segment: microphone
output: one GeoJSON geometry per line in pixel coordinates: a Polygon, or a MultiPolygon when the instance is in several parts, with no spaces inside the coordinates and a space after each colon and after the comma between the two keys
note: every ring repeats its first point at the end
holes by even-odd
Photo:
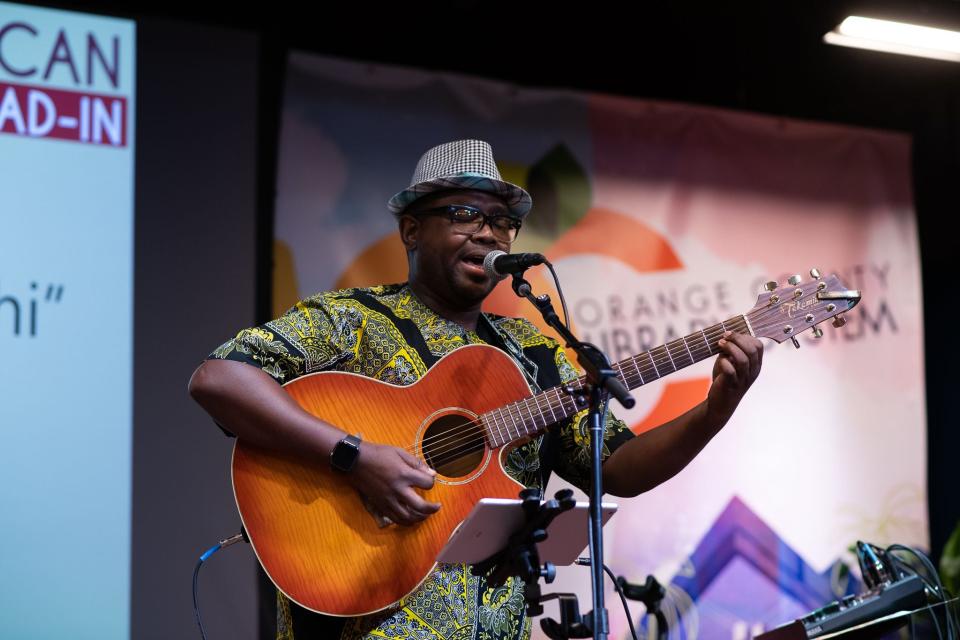
{"type": "Polygon", "coordinates": [[[493,250],[484,257],[483,268],[488,277],[499,280],[511,275],[521,274],[530,267],[546,263],[546,258],[540,253],[521,253],[511,254],[498,250],[493,250]]]}

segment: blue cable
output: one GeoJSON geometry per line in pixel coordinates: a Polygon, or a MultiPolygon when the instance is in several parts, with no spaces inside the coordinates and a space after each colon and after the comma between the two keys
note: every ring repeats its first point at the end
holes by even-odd
{"type": "Polygon", "coordinates": [[[207,640],[201,619],[200,610],[198,600],[198,577],[200,568],[207,559],[222,548],[236,543],[242,540],[247,540],[245,531],[241,529],[241,532],[229,538],[222,540],[211,547],[201,555],[195,567],[193,575],[193,603],[196,620],[200,630],[202,640],[207,640]]]}

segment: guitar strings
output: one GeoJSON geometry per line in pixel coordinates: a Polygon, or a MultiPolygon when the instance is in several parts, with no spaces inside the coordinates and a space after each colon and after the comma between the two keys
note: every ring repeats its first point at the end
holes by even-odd
{"type": "MultiPolygon", "coordinates": [[[[560,403],[559,409],[565,412],[564,401],[573,401],[568,396],[564,397],[559,395],[556,388],[526,399],[486,413],[482,415],[493,414],[495,410],[500,413],[503,426],[511,437],[510,440],[504,439],[504,443],[496,447],[502,446],[508,442],[523,436],[534,435],[559,420],[546,422],[546,417],[537,398],[543,395],[547,407],[555,417],[554,405],[552,400],[545,395],[553,391],[560,403]],[[545,423],[542,427],[537,426],[537,421],[532,412],[529,401],[533,400],[545,423]],[[522,402],[525,406],[536,429],[531,432],[527,430],[526,425],[531,419],[523,417],[523,412],[519,406],[522,402]],[[505,418],[509,416],[517,435],[515,439],[512,435],[512,431],[505,418]],[[521,435],[517,420],[524,426],[524,433],[521,435]],[[507,409],[506,416],[503,409],[507,409]]],[[[432,458],[440,459],[446,457],[450,458],[485,449],[487,439],[482,434],[484,429],[480,426],[480,436],[466,435],[457,431],[469,426],[478,426],[476,422],[472,420],[453,427],[449,430],[456,432],[451,435],[446,434],[424,439],[422,445],[431,444],[430,454],[432,458]]],[[[757,329],[768,329],[781,324],[782,318],[772,324],[762,324],[758,321],[770,315],[780,315],[777,308],[768,306],[762,309],[744,314],[755,321],[751,323],[756,333],[757,329]]],[[[727,324],[734,326],[738,324],[744,325],[742,319],[735,317],[714,327],[704,331],[704,336],[709,335],[714,338],[723,333],[727,324]]],[[[626,373],[621,365],[620,374],[624,380],[635,379],[635,374],[626,373]]],[[[686,339],[679,338],[659,348],[667,351],[670,345],[686,339]]],[[[496,424],[495,416],[490,416],[495,419],[493,425],[497,428],[499,435],[504,436],[499,424],[496,424]]],[[[703,346],[698,346],[690,352],[696,351],[698,355],[702,355],[703,346]]],[[[416,448],[407,447],[407,451],[417,455],[416,448]]],[[[481,418],[481,425],[490,427],[489,423],[481,418]]],[[[664,359],[660,353],[661,363],[666,365],[668,359],[664,359]]],[[[708,347],[708,357],[713,354],[713,349],[708,347]]],[[[582,378],[572,383],[580,385],[582,378]]],[[[630,360],[634,360],[644,354],[639,354],[630,360]]],[[[791,300],[799,300],[804,296],[791,300]]],[[[656,362],[651,356],[651,362],[656,362]]],[[[491,428],[490,435],[494,436],[491,428]]],[[[674,371],[679,369],[674,366],[674,371]]],[[[650,350],[646,354],[651,355],[650,350]]],[[[640,377],[643,382],[642,373],[640,377]]],[[[495,441],[489,444],[494,445],[495,441]]]]}
{"type": "MultiPolygon", "coordinates": [[[[490,428],[495,427],[502,438],[504,430],[511,435],[514,429],[519,437],[521,432],[517,423],[525,424],[532,418],[535,426],[537,421],[531,409],[530,399],[544,421],[543,427],[539,426],[532,432],[524,428],[524,435],[532,435],[559,421],[558,419],[548,420],[540,402],[536,399],[543,396],[545,406],[556,419],[556,408],[561,412],[561,421],[579,408],[575,403],[569,414],[565,403],[574,403],[573,399],[569,396],[561,396],[557,388],[554,388],[504,407],[493,410],[484,414],[492,417],[492,425],[486,420],[481,421],[490,428]],[[522,410],[519,406],[522,402],[525,405],[530,418],[525,417],[522,410]],[[503,430],[497,422],[494,412],[500,413],[500,420],[503,424],[503,430]],[[507,422],[508,417],[513,424],[513,430],[507,422]],[[555,400],[548,397],[549,392],[554,394],[555,400]]],[[[432,438],[425,438],[422,443],[436,446],[430,453],[435,456],[441,456],[458,447],[462,447],[464,442],[476,442],[475,437],[462,438],[460,433],[455,433],[451,435],[436,436],[432,438]],[[451,445],[445,449],[439,448],[441,444],[451,445]]],[[[732,318],[729,322],[725,321],[720,326],[705,329],[704,334],[714,339],[720,336],[727,330],[723,325],[740,326],[747,328],[742,319],[732,318]]],[[[706,344],[696,345],[691,349],[688,345],[684,348],[696,353],[700,360],[713,355],[714,350],[706,344]],[[707,349],[706,355],[702,352],[707,349]]],[[[620,374],[623,379],[629,381],[631,377],[635,379],[635,374],[629,373],[623,366],[613,365],[620,370],[620,374]]],[[[658,354],[659,364],[666,366],[667,362],[672,360],[671,356],[663,354],[658,354]]],[[[450,428],[454,431],[475,424],[474,420],[450,428]]],[[[574,386],[582,386],[583,377],[571,382],[574,386]]],[[[679,338],[667,344],[667,348],[683,339],[679,338]]],[[[504,444],[516,438],[511,437],[509,441],[504,437],[504,444]]],[[[649,365],[643,365],[648,368],[648,373],[654,375],[649,369],[649,365]]],[[[407,448],[409,452],[416,453],[412,448],[407,448]]],[[[658,361],[651,357],[653,363],[658,361]]],[[[654,364],[654,369],[660,368],[654,364]]]]}
{"type": "MultiPolygon", "coordinates": [[[[518,423],[525,424],[531,420],[524,416],[519,404],[529,405],[529,401],[533,400],[538,412],[546,420],[544,412],[536,398],[544,397],[546,406],[555,415],[554,409],[559,409],[561,413],[566,411],[565,403],[574,403],[574,413],[578,408],[571,397],[559,395],[559,391],[557,387],[538,394],[485,413],[481,415],[481,423],[491,428],[491,437],[493,434],[492,427],[496,427],[498,432],[502,437],[504,429],[509,436],[515,431],[519,438],[521,435],[518,423]],[[553,392],[559,402],[559,406],[545,394],[553,392]],[[503,429],[497,422],[494,412],[499,412],[503,429]],[[489,415],[494,423],[490,425],[483,417],[489,415]],[[508,424],[507,419],[513,424],[508,424]]],[[[441,456],[453,449],[462,446],[462,442],[477,440],[471,437],[464,439],[462,433],[448,433],[476,425],[475,421],[471,420],[451,427],[446,434],[425,438],[421,441],[423,446],[428,444],[433,447],[430,452],[432,456],[441,456]],[[440,445],[452,445],[443,450],[440,445]]],[[[711,355],[715,352],[704,345],[690,349],[700,357],[707,348],[707,353],[701,360],[711,355]]],[[[717,329],[709,328],[704,333],[712,338],[717,338],[727,330],[722,328],[717,329]]],[[[535,434],[558,421],[549,421],[532,432],[524,429],[523,436],[535,434]]],[[[569,385],[582,386],[583,377],[570,381],[569,385]]],[[[627,381],[632,374],[625,372],[621,366],[621,376],[627,381]]],[[[416,447],[406,447],[407,451],[416,455],[416,447]]],[[[533,414],[528,405],[527,413],[533,418],[533,414]]],[[[663,358],[659,364],[666,365],[667,359],[663,358]]],[[[511,440],[505,440],[503,444],[517,438],[511,437],[511,440]]],[[[736,321],[729,323],[725,322],[720,324],[735,324],[736,321]]],[[[479,440],[484,442],[482,435],[479,440]]],[[[562,417],[569,417],[569,413],[562,417]]],[[[536,418],[532,420],[536,425],[536,418]]]]}
{"type": "MultiPolygon", "coordinates": [[[[442,435],[425,438],[421,443],[421,449],[425,449],[429,443],[430,449],[429,454],[433,459],[452,458],[485,449],[487,442],[483,427],[490,429],[489,434],[492,440],[494,435],[491,426],[496,427],[502,439],[503,433],[493,414],[498,411],[507,433],[511,438],[494,447],[495,441],[488,443],[494,448],[498,448],[513,440],[537,433],[560,420],[548,421],[538,399],[542,396],[548,410],[556,417],[555,408],[559,408],[561,413],[567,410],[563,403],[574,401],[568,396],[560,396],[557,387],[525,399],[482,414],[479,422],[472,420],[450,427],[448,431],[442,435]],[[532,399],[545,424],[539,427],[530,405],[532,399]],[[470,425],[478,428],[477,435],[463,435],[462,430],[470,425]],[[559,407],[546,395],[552,392],[557,396],[559,407]],[[518,437],[513,437],[510,425],[505,421],[508,416],[518,437]],[[526,425],[531,421],[536,428],[533,432],[528,431],[526,425]],[[488,415],[494,420],[492,426],[482,417],[488,415]],[[520,404],[526,407],[529,418],[524,417],[520,404]],[[524,434],[520,433],[518,419],[524,429],[524,434]]],[[[690,351],[691,357],[695,352],[701,360],[714,354],[714,348],[709,344],[727,331],[726,325],[747,327],[743,320],[744,316],[753,322],[749,323],[755,332],[766,330],[783,324],[779,307],[769,306],[737,316],[701,331],[703,337],[710,336],[711,340],[707,340],[704,345],[697,345],[692,348],[686,342],[686,337],[678,338],[652,350],[645,352],[651,361],[655,372],[659,375],[656,356],[664,366],[670,361],[674,371],[678,370],[670,353],[670,346],[683,341],[685,349],[690,351]],[[764,323],[768,316],[775,316],[776,321],[772,323],[764,323]],[[708,354],[703,357],[703,350],[706,346],[708,354]],[[657,349],[663,352],[659,354],[652,354],[657,349]]],[[[627,382],[632,378],[636,381],[637,374],[627,372],[620,362],[613,366],[618,369],[621,377],[627,382]]],[[[646,381],[636,360],[644,354],[640,354],[629,359],[637,370],[642,384],[646,381]]],[[[409,452],[417,456],[417,446],[405,448],[409,452]]],[[[821,303],[812,308],[804,310],[808,313],[820,309],[821,303]]],[[[789,300],[793,302],[807,298],[808,294],[789,300]]],[[[569,384],[581,386],[582,377],[569,384]]],[[[664,376],[656,375],[656,380],[664,376]]],[[[574,411],[579,407],[574,403],[574,411]]]]}
{"type": "MultiPolygon", "coordinates": [[[[554,405],[552,400],[545,395],[553,391],[559,401],[561,411],[565,411],[564,402],[573,400],[568,397],[559,396],[556,389],[552,389],[519,402],[496,410],[500,413],[504,428],[511,437],[509,441],[505,439],[503,445],[522,436],[517,421],[518,417],[524,428],[523,436],[534,435],[559,420],[546,422],[546,417],[536,398],[543,395],[547,406],[555,417],[554,405]],[[533,419],[533,424],[538,427],[532,432],[527,430],[526,425],[530,420],[525,418],[518,405],[523,402],[527,407],[527,411],[533,419]],[[532,398],[545,423],[543,427],[539,427],[529,405],[532,398]],[[517,438],[512,437],[510,426],[505,422],[508,415],[517,434],[517,438]],[[503,409],[507,409],[507,416],[504,415],[503,409]]],[[[454,459],[458,456],[476,452],[484,449],[486,445],[486,438],[482,435],[477,436],[472,434],[455,433],[451,434],[424,439],[423,444],[430,443],[434,448],[430,451],[431,457],[436,459],[449,458],[454,459]]],[[[744,315],[751,317],[756,321],[752,324],[755,330],[774,327],[781,324],[782,320],[778,318],[777,322],[765,325],[756,322],[770,315],[780,315],[776,308],[767,307],[744,315]]],[[[725,325],[729,324],[733,326],[744,323],[735,317],[729,322],[720,323],[721,328],[705,331],[704,335],[710,334],[714,338],[718,335],[722,335],[725,325]]],[[[453,432],[468,426],[477,426],[474,421],[469,421],[451,428],[453,432]]],[[[619,374],[627,381],[636,374],[626,373],[621,365],[619,374]]],[[[500,436],[504,437],[500,427],[495,420],[493,426],[496,426],[500,436]]],[[[668,349],[671,344],[684,339],[678,339],[664,345],[668,349]]],[[[702,355],[703,346],[696,348],[698,355],[702,355]]],[[[481,420],[481,424],[490,427],[486,420],[481,420]]],[[[409,448],[407,450],[416,455],[415,449],[409,448]]],[[[713,352],[712,347],[708,352],[708,358],[713,352]]],[[[666,364],[667,360],[663,358],[662,363],[666,364]]],[[[580,384],[579,378],[574,384],[580,384]]],[[[644,377],[640,374],[641,382],[644,377]]],[[[487,413],[492,415],[493,411],[487,413]]]]}

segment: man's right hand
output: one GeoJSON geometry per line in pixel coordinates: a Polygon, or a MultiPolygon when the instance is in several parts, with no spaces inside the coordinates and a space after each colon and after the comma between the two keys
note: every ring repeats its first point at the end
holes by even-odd
{"type": "MultiPolygon", "coordinates": [[[[324,458],[344,435],[343,431],[306,412],[275,380],[258,368],[244,363],[222,360],[208,360],[198,368],[190,382],[190,393],[213,418],[239,438],[261,447],[295,455],[318,464],[325,464],[324,458]]],[[[439,503],[426,502],[415,489],[428,489],[433,487],[435,472],[410,453],[399,448],[363,441],[355,467],[343,476],[344,483],[350,483],[378,513],[399,524],[414,524],[440,509],[439,503]]]]}
{"type": "Polygon", "coordinates": [[[412,454],[396,447],[363,441],[360,446],[360,453],[354,468],[344,477],[359,492],[377,514],[388,518],[396,524],[411,525],[423,520],[440,509],[440,503],[427,502],[414,488],[429,489],[434,485],[436,472],[412,454]]]}

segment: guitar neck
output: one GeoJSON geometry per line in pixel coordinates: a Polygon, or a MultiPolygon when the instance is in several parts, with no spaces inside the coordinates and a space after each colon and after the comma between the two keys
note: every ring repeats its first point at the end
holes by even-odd
{"type": "MultiPolygon", "coordinates": [[[[631,390],[666,376],[719,353],[718,342],[726,331],[741,333],[753,333],[745,315],[740,315],[623,360],[611,366],[621,381],[631,390]]],[[[586,402],[582,396],[568,394],[563,388],[581,389],[586,383],[585,375],[566,385],[558,386],[525,399],[485,413],[480,418],[490,447],[497,448],[538,433],[586,408],[586,402]]]]}

